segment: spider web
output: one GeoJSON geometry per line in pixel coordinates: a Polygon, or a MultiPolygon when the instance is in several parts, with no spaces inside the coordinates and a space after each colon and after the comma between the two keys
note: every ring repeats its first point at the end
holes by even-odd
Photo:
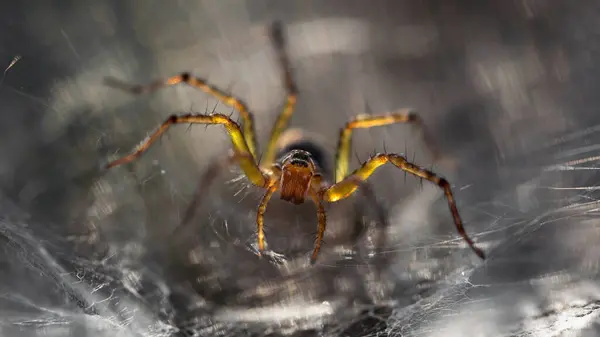
{"type": "MultiPolygon", "coordinates": [[[[17,54],[23,58],[6,72],[0,88],[3,161],[0,165],[0,335],[5,336],[535,336],[596,336],[599,330],[598,248],[597,143],[600,122],[596,116],[597,66],[593,63],[597,5],[586,1],[565,5],[547,1],[503,2],[473,5],[393,2],[367,6],[362,2],[328,3],[301,1],[283,4],[264,0],[247,5],[204,2],[184,8],[180,6],[133,7],[119,2],[89,6],[27,8],[27,18],[14,36],[6,36],[0,56],[8,66],[17,54]],[[267,210],[266,231],[269,253],[261,260],[256,259],[255,210],[262,191],[250,186],[235,167],[223,173],[208,190],[209,199],[198,208],[194,224],[176,238],[170,236],[191,198],[203,168],[227,149],[229,140],[220,128],[174,128],[135,164],[105,172],[99,169],[105,159],[129,151],[172,112],[232,112],[191,88],[178,87],[135,98],[101,86],[104,75],[139,82],[190,70],[244,98],[256,115],[259,144],[263,150],[269,127],[282,103],[283,92],[263,26],[276,17],[286,22],[301,96],[292,124],[311,131],[333,159],[339,127],[352,115],[366,111],[376,113],[407,106],[417,106],[445,152],[457,159],[457,168],[435,164],[431,169],[449,177],[467,230],[490,258],[480,262],[456,233],[439,189],[390,168],[382,168],[370,181],[389,214],[388,243],[380,255],[374,251],[374,213],[359,196],[330,206],[326,243],[316,266],[307,266],[317,224],[313,205],[293,206],[274,199],[267,210]],[[351,231],[357,220],[368,228],[356,238],[351,231]]],[[[356,165],[374,151],[401,152],[422,166],[432,166],[428,153],[410,127],[397,126],[355,133],[356,165]]],[[[26,13],[17,2],[9,13],[26,13]]],[[[12,15],[1,21],[14,28],[12,15]]]]}

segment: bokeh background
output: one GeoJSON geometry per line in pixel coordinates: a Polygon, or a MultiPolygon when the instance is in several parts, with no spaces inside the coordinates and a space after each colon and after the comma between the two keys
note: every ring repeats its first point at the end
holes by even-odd
{"type": "Polygon", "coordinates": [[[110,1],[14,2],[3,4],[0,57],[6,68],[0,86],[1,118],[0,205],[0,336],[598,336],[600,300],[598,285],[597,157],[600,122],[598,115],[600,4],[593,1],[522,0],[518,1],[227,1],[110,1]],[[197,186],[204,169],[231,146],[221,127],[175,127],[135,163],[104,172],[101,165],[132,149],[171,113],[232,112],[196,89],[179,86],[135,97],[102,85],[105,75],[140,84],[188,70],[242,97],[255,113],[258,138],[262,148],[284,100],[284,87],[265,29],[274,19],[284,22],[300,99],[292,124],[306,130],[332,160],[340,126],[357,113],[382,113],[410,106],[421,113],[437,145],[453,165],[434,162],[417,132],[405,124],[355,132],[353,166],[379,151],[398,152],[450,179],[468,232],[489,257],[480,261],[460,240],[439,189],[389,167],[380,169],[370,183],[388,217],[387,242],[379,253],[373,241],[378,223],[374,208],[360,196],[328,206],[329,227],[319,262],[312,267],[307,264],[317,223],[312,204],[296,207],[274,199],[267,211],[269,254],[260,261],[255,254],[254,217],[262,191],[249,185],[236,170],[225,170],[211,186],[197,186]],[[190,225],[173,235],[197,187],[208,194],[190,225]],[[22,57],[8,69],[16,55],[22,57]]]}

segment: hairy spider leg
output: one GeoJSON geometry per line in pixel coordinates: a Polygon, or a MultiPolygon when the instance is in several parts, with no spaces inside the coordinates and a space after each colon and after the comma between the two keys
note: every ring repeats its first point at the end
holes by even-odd
{"type": "MultiPolygon", "coordinates": [[[[388,226],[388,222],[387,213],[378,201],[374,192],[367,180],[361,180],[359,177],[350,175],[347,179],[354,182],[357,186],[358,191],[363,195],[375,210],[378,222],[377,224],[378,230],[376,241],[376,247],[383,247],[386,242],[385,230],[388,226]]],[[[317,214],[319,219],[318,236],[315,242],[315,246],[311,260],[311,264],[314,264],[322,243],[326,225],[326,215],[323,207],[323,214],[320,215],[321,210],[319,204],[320,205],[322,198],[322,191],[332,186],[332,185],[324,180],[320,174],[316,174],[313,178],[311,188],[311,195],[317,207],[317,214]]]]}
{"type": "Polygon", "coordinates": [[[228,106],[232,107],[238,111],[243,120],[243,135],[250,153],[256,161],[258,149],[255,135],[254,120],[254,116],[249,110],[245,102],[238,98],[212,85],[208,84],[206,80],[201,78],[192,76],[189,73],[185,72],[165,79],[158,80],[146,85],[136,85],[128,84],[114,78],[109,77],[105,79],[105,84],[111,87],[125,91],[135,95],[152,92],[162,88],[175,85],[180,83],[184,83],[201,90],[217,99],[222,103],[228,106]]]}
{"type": "Polygon", "coordinates": [[[283,79],[287,92],[287,96],[285,105],[282,111],[278,116],[272,127],[269,140],[261,161],[261,167],[270,167],[276,159],[278,142],[282,134],[286,129],[293,114],[297,99],[298,90],[293,78],[288,54],[286,50],[286,43],[284,35],[284,29],[282,23],[278,21],[271,26],[270,33],[271,40],[276,52],[283,75],[283,79]]]}
{"type": "Polygon", "coordinates": [[[425,144],[429,150],[433,152],[434,158],[438,159],[438,152],[431,142],[420,117],[410,109],[403,109],[397,112],[384,115],[373,116],[369,115],[358,115],[346,123],[345,127],[341,129],[336,153],[335,172],[335,182],[337,183],[346,178],[349,171],[350,155],[352,145],[351,140],[353,129],[365,129],[399,123],[411,123],[416,125],[422,131],[425,144]]]}
{"type": "Polygon", "coordinates": [[[239,156],[238,161],[241,168],[250,181],[255,185],[261,187],[266,187],[269,181],[269,179],[256,164],[245,140],[239,125],[228,117],[222,114],[205,115],[197,114],[188,114],[186,115],[172,115],[156,129],[153,133],[140,143],[134,152],[111,162],[106,165],[107,169],[133,161],[141,155],[171,126],[177,124],[205,124],[210,125],[219,124],[224,126],[230,137],[235,151],[239,156]]]}
{"type": "Polygon", "coordinates": [[[327,223],[326,214],[324,207],[319,196],[318,192],[311,188],[311,196],[317,208],[318,226],[317,236],[315,240],[313,252],[310,259],[310,264],[315,264],[322,244],[324,235],[326,228],[327,223]]]}
{"type": "Polygon", "coordinates": [[[404,171],[429,181],[437,185],[443,190],[456,227],[459,233],[472,249],[480,258],[485,259],[485,255],[483,251],[478,248],[467,234],[458,211],[450,185],[447,180],[439,176],[432,172],[407,161],[405,157],[395,154],[377,154],[366,162],[349,176],[343,180],[321,190],[321,197],[324,201],[333,202],[346,198],[353,194],[359,186],[356,181],[366,181],[374,172],[379,167],[389,162],[404,171]]]}
{"type": "MultiPolygon", "coordinates": [[[[264,229],[264,215],[266,211],[266,207],[272,196],[279,187],[278,185],[279,179],[273,179],[272,177],[268,186],[259,205],[257,212],[256,222],[257,226],[257,237],[259,257],[265,249],[264,238],[265,240],[264,229]]],[[[281,173],[279,170],[274,170],[274,174],[279,177],[281,173]]]]}

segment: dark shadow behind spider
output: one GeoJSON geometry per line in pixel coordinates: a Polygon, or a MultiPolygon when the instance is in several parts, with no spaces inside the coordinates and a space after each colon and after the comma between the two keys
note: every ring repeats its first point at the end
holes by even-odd
{"type": "MultiPolygon", "coordinates": [[[[418,115],[409,109],[377,116],[359,115],[347,122],[340,132],[335,161],[334,183],[329,182],[322,176],[323,153],[318,145],[303,138],[290,136],[295,130],[289,130],[285,133],[296,104],[298,91],[293,79],[282,24],[277,21],[271,25],[269,32],[282,71],[287,97],[283,110],[274,123],[266,149],[260,157],[255,137],[254,117],[243,101],[209,84],[203,79],[183,73],[145,85],[129,85],[109,77],[105,84],[135,94],[148,93],[163,87],[184,83],[201,90],[238,111],[243,121],[242,126],[223,114],[198,114],[172,115],[130,154],[106,164],[106,169],[132,162],[149,148],[172,124],[219,124],[224,126],[232,141],[233,148],[226,157],[221,158],[212,163],[202,177],[200,187],[185,214],[180,228],[192,219],[196,208],[202,197],[203,192],[222,170],[237,163],[251,183],[266,190],[258,207],[256,220],[259,257],[265,248],[264,217],[268,202],[277,190],[280,198],[294,204],[302,204],[308,197],[317,207],[318,229],[310,263],[314,264],[319,254],[327,224],[324,202],[332,203],[351,196],[358,188],[376,208],[382,223],[387,223],[387,219],[366,181],[382,165],[390,163],[404,171],[436,184],[443,190],[458,232],[480,258],[485,259],[483,251],[476,247],[465,231],[448,181],[432,172],[407,161],[405,157],[394,153],[376,154],[348,175],[351,149],[351,136],[354,129],[362,129],[399,123],[412,123],[421,129],[427,146],[434,154],[434,158],[439,158],[418,115]]],[[[377,244],[382,246],[385,234],[381,234],[377,244]]]]}

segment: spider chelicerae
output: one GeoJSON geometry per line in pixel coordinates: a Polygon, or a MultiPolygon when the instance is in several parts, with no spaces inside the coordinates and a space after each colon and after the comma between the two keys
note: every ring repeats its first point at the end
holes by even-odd
{"type": "MultiPolygon", "coordinates": [[[[363,187],[365,182],[380,166],[389,163],[404,171],[436,184],[443,190],[457,230],[473,251],[481,258],[485,258],[483,251],[477,247],[465,231],[448,181],[431,171],[415,165],[399,154],[389,153],[380,153],[373,156],[350,174],[349,169],[352,133],[354,129],[363,129],[399,123],[411,123],[424,130],[424,126],[418,115],[409,109],[383,115],[359,115],[347,122],[340,132],[335,161],[335,182],[330,184],[322,175],[321,164],[315,151],[317,145],[304,142],[292,142],[286,146],[283,155],[278,151],[296,104],[298,91],[293,79],[282,24],[277,21],[270,26],[269,34],[280,64],[287,93],[286,102],[273,127],[264,153],[260,158],[255,138],[254,117],[243,101],[208,83],[204,79],[183,73],[145,85],[130,85],[112,78],[105,79],[107,85],[135,94],[149,93],[163,87],[183,83],[199,89],[238,111],[243,121],[242,126],[227,116],[220,113],[171,115],[145,140],[130,154],[108,163],[106,169],[132,162],[149,148],[171,126],[177,124],[188,124],[223,125],[231,138],[233,148],[226,157],[214,163],[206,172],[202,180],[206,187],[221,169],[236,163],[251,183],[266,190],[258,207],[256,219],[259,257],[265,248],[264,218],[267,205],[272,196],[278,191],[281,199],[296,204],[302,204],[308,196],[317,207],[318,229],[310,261],[313,265],[317,259],[327,225],[324,202],[332,203],[349,197],[358,189],[363,187]]],[[[197,199],[188,209],[184,217],[184,223],[191,218],[197,199]]],[[[430,142],[425,135],[426,144],[432,149],[430,142]]]]}

